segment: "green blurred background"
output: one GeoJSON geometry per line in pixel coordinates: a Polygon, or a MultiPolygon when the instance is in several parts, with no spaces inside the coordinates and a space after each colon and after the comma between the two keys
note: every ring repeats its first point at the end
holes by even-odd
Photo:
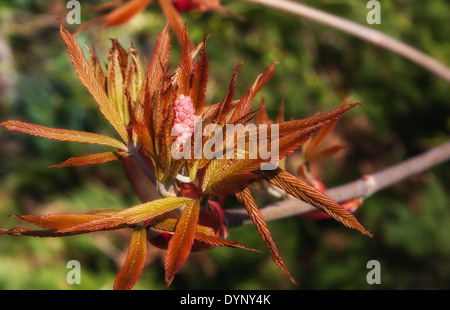
{"type": "MultiPolygon", "coordinates": [[[[255,103],[263,96],[272,116],[283,101],[287,117],[306,117],[318,111],[328,111],[335,107],[347,96],[365,104],[345,114],[331,138],[349,145],[347,149],[333,158],[324,160],[316,171],[325,184],[330,187],[357,179],[363,174],[375,172],[436,146],[448,139],[450,126],[450,91],[448,84],[399,56],[336,30],[289,15],[240,1],[223,0],[224,5],[246,18],[246,23],[215,12],[183,14],[193,41],[198,42],[208,33],[207,49],[210,60],[208,102],[216,102],[224,96],[234,69],[242,58],[244,65],[238,76],[236,97],[243,94],[272,61],[279,61],[274,76],[262,90],[255,103]]],[[[449,164],[445,163],[427,172],[404,181],[367,199],[355,215],[375,237],[369,239],[330,220],[312,222],[296,217],[270,222],[269,227],[288,268],[300,285],[296,286],[276,267],[253,225],[230,229],[230,238],[262,250],[263,254],[236,249],[222,248],[192,254],[168,289],[450,289],[450,201],[448,193],[450,186],[449,164]],[[368,285],[366,263],[377,259],[381,266],[381,284],[368,285]]],[[[57,17],[67,14],[66,0],[2,0],[0,4],[0,119],[19,119],[48,126],[112,134],[112,130],[100,115],[93,100],[77,79],[59,35],[57,17]]],[[[0,227],[11,228],[21,224],[8,214],[40,214],[84,211],[108,208],[121,209],[138,203],[117,162],[89,167],[50,169],[49,165],[62,162],[69,157],[97,152],[96,146],[57,142],[10,132],[0,129],[0,227]]],[[[126,254],[130,236],[129,230],[49,239],[4,236],[0,238],[0,289],[110,289],[126,254]],[[68,260],[78,260],[81,264],[81,285],[69,285],[66,280],[68,260]]],[[[370,26],[414,46],[447,64],[450,57],[450,3],[446,1],[398,1],[381,1],[381,24],[370,26]]],[[[79,42],[94,44],[101,59],[106,61],[111,38],[117,38],[127,48],[131,40],[142,56],[150,57],[155,37],[166,23],[157,4],[152,5],[125,26],[102,31],[92,28],[78,36],[79,42]]],[[[304,3],[366,25],[366,1],[315,0],[304,3]]],[[[148,265],[135,289],[165,289],[162,251],[150,248],[148,265]]],[[[179,63],[179,45],[174,38],[171,60],[174,67],[179,63]]],[[[94,15],[83,12],[82,21],[90,20],[94,15]]],[[[80,1],[83,8],[99,2],[80,1]]]]}

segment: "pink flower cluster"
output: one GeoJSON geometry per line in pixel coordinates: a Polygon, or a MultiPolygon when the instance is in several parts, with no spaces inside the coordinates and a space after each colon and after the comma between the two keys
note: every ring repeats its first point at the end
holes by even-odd
{"type": "Polygon", "coordinates": [[[181,146],[187,141],[189,141],[194,131],[194,126],[195,110],[191,98],[188,96],[183,95],[179,95],[178,99],[176,99],[174,104],[175,118],[173,127],[172,134],[177,136],[176,140],[175,142],[177,146],[181,146]]]}

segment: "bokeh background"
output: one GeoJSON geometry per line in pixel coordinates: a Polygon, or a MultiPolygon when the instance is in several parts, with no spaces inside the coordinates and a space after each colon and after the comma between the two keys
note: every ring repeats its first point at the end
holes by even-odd
{"type": "MultiPolygon", "coordinates": [[[[223,0],[223,5],[246,18],[246,22],[216,12],[183,14],[193,40],[198,43],[208,33],[207,49],[210,60],[208,101],[214,103],[224,96],[234,69],[242,58],[244,64],[237,79],[237,96],[243,94],[272,61],[279,61],[274,76],[257,97],[255,104],[263,97],[273,117],[283,101],[287,117],[306,117],[319,111],[332,110],[347,96],[365,105],[346,113],[330,138],[346,144],[347,148],[336,156],[321,162],[314,171],[328,187],[342,184],[387,167],[440,144],[449,138],[450,122],[449,85],[430,73],[395,54],[330,28],[293,16],[244,2],[223,0]]],[[[445,163],[427,172],[406,180],[368,198],[355,214],[359,220],[375,236],[369,239],[330,220],[311,221],[295,217],[270,222],[269,227],[283,259],[300,285],[296,286],[276,267],[253,225],[230,229],[230,238],[262,250],[263,254],[236,249],[222,248],[192,254],[168,289],[450,289],[450,165],[445,163]],[[381,285],[368,285],[366,262],[377,259],[381,266],[381,285]]],[[[66,0],[1,0],[0,5],[0,119],[19,119],[48,126],[112,134],[111,128],[101,117],[93,100],[78,80],[59,35],[57,17],[67,15],[66,0]]],[[[0,129],[0,227],[9,228],[21,225],[8,214],[40,214],[85,211],[108,208],[120,209],[140,203],[127,183],[119,163],[88,167],[53,169],[47,167],[73,156],[93,153],[98,147],[36,138],[0,129]]],[[[49,239],[3,236],[0,240],[0,289],[110,289],[126,254],[130,235],[128,230],[49,239]],[[68,261],[74,259],[81,263],[81,285],[69,285],[66,280],[68,261]]],[[[450,57],[450,3],[444,0],[424,1],[381,1],[381,24],[370,26],[414,46],[448,65],[450,57]]],[[[141,54],[150,58],[155,37],[166,23],[158,5],[154,3],[125,26],[101,31],[96,27],[78,35],[79,43],[94,44],[101,59],[106,60],[111,38],[117,38],[127,48],[131,41],[141,54]]],[[[365,25],[368,11],[365,1],[316,0],[301,2],[365,25]]],[[[163,266],[164,252],[151,247],[147,267],[135,289],[165,289],[163,266]]],[[[179,63],[179,45],[174,37],[171,59],[174,67],[179,63]]],[[[96,14],[82,13],[82,21],[91,20],[96,14]]],[[[80,1],[83,8],[101,1],[80,1]]],[[[234,200],[229,200],[229,207],[237,206],[234,200]]]]}

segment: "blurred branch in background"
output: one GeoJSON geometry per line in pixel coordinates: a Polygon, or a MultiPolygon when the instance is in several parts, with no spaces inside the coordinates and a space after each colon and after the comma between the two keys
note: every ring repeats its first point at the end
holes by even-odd
{"type": "Polygon", "coordinates": [[[14,58],[10,47],[3,37],[0,32],[0,113],[1,115],[1,110],[6,101],[8,96],[13,96],[15,91],[14,86],[17,78],[17,74],[14,67],[14,58]]]}
{"type": "Polygon", "coordinates": [[[2,11],[0,11],[0,34],[6,36],[14,34],[14,35],[29,36],[35,34],[38,29],[54,28],[57,29],[59,25],[57,18],[62,16],[65,12],[63,9],[59,10],[54,9],[54,13],[38,14],[19,9],[18,8],[2,11]]]}
{"type": "Polygon", "coordinates": [[[269,7],[305,18],[331,27],[342,31],[370,42],[380,47],[390,50],[395,53],[404,57],[435,74],[446,81],[450,83],[450,69],[444,64],[416,49],[379,31],[361,25],[354,22],[331,14],[320,10],[309,7],[303,4],[291,1],[281,0],[245,0],[245,1],[258,4],[269,7]]]}

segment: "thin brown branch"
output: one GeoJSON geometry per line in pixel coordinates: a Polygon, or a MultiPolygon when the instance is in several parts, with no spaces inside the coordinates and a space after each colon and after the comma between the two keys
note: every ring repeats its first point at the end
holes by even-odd
{"type": "Polygon", "coordinates": [[[292,14],[329,26],[370,42],[380,47],[384,48],[404,57],[433,73],[448,82],[450,82],[450,68],[437,60],[411,46],[393,38],[381,32],[346,19],[312,8],[300,3],[284,0],[245,0],[245,1],[269,7],[292,14]]]}
{"type": "MultiPolygon", "coordinates": [[[[324,193],[338,202],[341,202],[356,198],[366,198],[381,190],[400,182],[412,176],[426,171],[450,159],[450,141],[447,142],[426,152],[381,171],[370,175],[366,175],[355,181],[328,190],[324,193]]],[[[266,206],[260,209],[265,221],[267,221],[284,218],[304,213],[315,209],[314,207],[297,199],[287,199],[266,206]]],[[[252,222],[244,209],[233,209],[225,211],[229,227],[233,227],[251,224],[252,222]]]]}

